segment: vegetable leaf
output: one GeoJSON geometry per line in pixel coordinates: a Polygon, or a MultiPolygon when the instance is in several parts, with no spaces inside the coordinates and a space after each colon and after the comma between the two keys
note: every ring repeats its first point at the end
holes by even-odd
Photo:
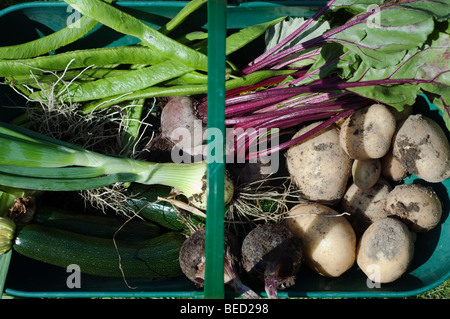
{"type": "Polygon", "coordinates": [[[404,8],[424,10],[433,14],[440,22],[448,19],[450,13],[448,0],[412,0],[400,2],[396,2],[392,1],[390,5],[388,1],[382,0],[334,0],[329,9],[335,11],[343,9],[353,14],[357,14],[371,11],[375,13],[379,8],[383,6],[397,5],[404,8]]]}
{"type": "Polygon", "coordinates": [[[410,50],[399,64],[382,69],[376,69],[372,68],[363,62],[349,82],[368,82],[368,86],[365,86],[348,89],[356,93],[390,105],[400,109],[406,104],[413,104],[415,97],[421,90],[441,96],[434,101],[443,113],[448,128],[449,126],[449,110],[448,106],[450,99],[450,65],[449,34],[440,32],[439,37],[421,49],[410,50]],[[376,85],[370,85],[371,81],[376,81],[376,85]]]}
{"type": "Polygon", "coordinates": [[[423,44],[434,29],[434,23],[433,16],[428,11],[411,9],[407,10],[400,6],[382,6],[379,11],[371,14],[365,12],[356,16],[350,21],[346,23],[347,27],[339,27],[334,30],[335,34],[330,37],[328,41],[338,42],[351,51],[359,54],[364,62],[369,66],[375,68],[383,68],[388,66],[397,64],[405,55],[407,50],[417,48],[423,44]],[[385,58],[388,54],[389,58],[385,58]]]}
{"type": "Polygon", "coordinates": [[[411,9],[420,10],[427,13],[432,15],[437,21],[445,21],[449,19],[450,13],[450,2],[447,0],[415,0],[413,1],[407,1],[397,4],[401,7],[407,9],[411,9]]]}
{"type": "Polygon", "coordinates": [[[367,12],[367,8],[371,5],[375,5],[380,6],[386,1],[382,0],[335,0],[331,6],[330,5],[330,9],[335,11],[339,9],[344,9],[349,12],[355,14],[357,14],[363,12],[367,12]]]}
{"type": "MultiPolygon", "coordinates": [[[[266,52],[272,48],[279,43],[289,35],[299,28],[306,20],[303,18],[289,18],[288,20],[284,20],[276,24],[272,27],[268,29],[265,35],[266,45],[266,52]]],[[[321,35],[330,29],[330,25],[328,21],[313,21],[301,34],[296,37],[280,50],[284,50],[295,45],[315,38],[321,35]]]]}
{"type": "MultiPolygon", "coordinates": [[[[285,39],[292,33],[303,25],[307,21],[303,18],[288,18],[290,19],[281,21],[267,30],[265,35],[266,47],[266,52],[270,50],[285,39]]],[[[292,47],[300,43],[319,37],[330,29],[330,25],[328,21],[314,21],[308,25],[304,31],[285,45],[279,50],[284,50],[292,47]]],[[[316,64],[319,57],[320,49],[312,48],[313,49],[306,50],[285,59],[284,62],[281,62],[279,67],[288,65],[292,68],[296,68],[298,69],[305,66],[316,64]]]]}
{"type": "Polygon", "coordinates": [[[307,74],[302,77],[301,81],[296,81],[296,85],[304,85],[312,82],[316,80],[319,80],[328,76],[333,72],[336,72],[338,64],[344,55],[342,46],[336,43],[329,43],[331,44],[326,44],[320,48],[320,54],[317,54],[314,62],[309,69],[307,74]]]}

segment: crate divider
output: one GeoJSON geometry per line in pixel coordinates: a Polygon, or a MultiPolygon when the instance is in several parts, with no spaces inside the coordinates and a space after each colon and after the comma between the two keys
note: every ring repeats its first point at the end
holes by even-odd
{"type": "Polygon", "coordinates": [[[208,194],[207,198],[205,258],[204,298],[224,299],[224,195],[225,171],[224,141],[225,133],[225,64],[226,18],[227,0],[208,0],[207,6],[208,24],[208,87],[207,130],[213,129],[216,133],[218,128],[222,134],[218,142],[219,136],[214,136],[215,140],[208,143],[208,157],[213,151],[219,152],[220,158],[215,154],[214,158],[219,161],[208,160],[207,173],[207,186],[208,194]],[[220,143],[221,149],[216,149],[220,143]]]}

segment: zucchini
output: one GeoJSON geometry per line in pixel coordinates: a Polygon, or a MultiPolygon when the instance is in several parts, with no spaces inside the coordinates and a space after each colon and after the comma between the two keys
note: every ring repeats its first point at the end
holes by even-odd
{"type": "Polygon", "coordinates": [[[13,249],[17,252],[27,257],[57,266],[66,268],[72,264],[78,264],[82,273],[100,276],[134,278],[147,278],[151,279],[176,277],[182,274],[178,261],[180,248],[185,238],[180,232],[167,232],[157,237],[142,242],[116,241],[117,251],[112,239],[94,237],[37,224],[29,224],[18,230],[13,249]],[[119,267],[119,253],[120,255],[120,266],[123,271],[123,275],[119,267]]]}
{"type": "Polygon", "coordinates": [[[158,201],[158,197],[168,197],[172,189],[170,187],[158,185],[153,185],[149,186],[141,184],[137,184],[133,183],[128,190],[128,198],[127,205],[137,214],[150,221],[155,222],[171,230],[182,230],[186,225],[181,220],[177,211],[171,204],[165,201],[158,201]]]}
{"type": "Polygon", "coordinates": [[[48,206],[37,207],[33,220],[36,223],[81,234],[112,239],[115,234],[115,239],[119,240],[140,241],[152,238],[158,236],[161,231],[161,227],[154,223],[140,220],[131,220],[127,222],[125,219],[104,215],[91,214],[80,212],[74,212],[48,206]]]}

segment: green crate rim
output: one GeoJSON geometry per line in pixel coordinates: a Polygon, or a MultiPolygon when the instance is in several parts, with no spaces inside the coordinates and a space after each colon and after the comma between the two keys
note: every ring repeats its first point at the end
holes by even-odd
{"type": "MultiPolygon", "coordinates": [[[[131,297],[137,297],[163,298],[167,297],[188,298],[214,298],[228,296],[229,292],[225,291],[221,283],[212,287],[211,291],[205,295],[205,292],[200,290],[192,291],[121,291],[113,292],[71,291],[21,291],[5,287],[5,293],[12,296],[32,298],[63,298],[67,297],[74,298],[131,297]]],[[[326,298],[333,297],[345,298],[364,297],[387,298],[388,297],[407,297],[423,293],[437,287],[450,278],[450,268],[447,273],[432,283],[422,287],[410,290],[400,291],[380,291],[375,289],[372,291],[332,291],[310,292],[282,291],[278,293],[281,298],[300,297],[326,298]]],[[[320,6],[326,4],[326,1],[287,1],[265,2],[258,1],[230,5],[231,7],[236,6],[244,8],[260,7],[261,6],[274,7],[286,5],[311,6],[320,6]]],[[[39,1],[35,2],[28,2],[14,5],[0,11],[0,18],[15,11],[33,8],[66,7],[67,3],[60,1],[39,1]]],[[[155,5],[180,8],[188,1],[151,1],[155,5]]],[[[117,1],[118,5],[126,6],[131,5],[136,7],[143,6],[148,6],[149,1],[117,1]]],[[[221,89],[213,85],[210,92],[214,92],[221,89]]],[[[424,96],[428,104],[433,107],[429,100],[424,96]]],[[[220,53],[218,53],[217,59],[220,59],[220,53]]],[[[218,211],[223,213],[223,207],[218,211]]],[[[223,257],[218,256],[219,260],[223,257]]],[[[224,2],[219,0],[215,2],[224,2]]]]}

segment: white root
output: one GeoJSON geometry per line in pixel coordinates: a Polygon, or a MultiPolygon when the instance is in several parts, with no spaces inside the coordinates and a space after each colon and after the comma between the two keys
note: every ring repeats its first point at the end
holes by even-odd
{"type": "MultiPolygon", "coordinates": [[[[87,114],[80,113],[80,104],[62,99],[62,92],[69,92],[76,79],[93,66],[89,66],[81,70],[79,74],[69,81],[63,79],[73,60],[71,60],[61,74],[36,68],[31,68],[30,78],[34,80],[35,89],[29,85],[23,85],[24,92],[12,85],[13,89],[27,100],[27,104],[25,108],[25,116],[31,129],[41,134],[79,146],[86,149],[106,154],[121,155],[136,159],[140,153],[141,145],[147,144],[149,139],[154,138],[153,134],[148,134],[148,129],[151,125],[145,122],[152,110],[148,111],[141,120],[130,119],[126,117],[127,109],[138,106],[131,101],[129,105],[121,106],[113,106],[106,111],[102,110],[92,111],[87,114]],[[129,140],[127,145],[123,145],[124,137],[132,121],[138,121],[140,128],[139,136],[129,140]],[[41,83],[33,70],[55,77],[55,81],[51,83],[41,83]]],[[[112,209],[119,214],[130,218],[136,215],[126,204],[127,198],[124,185],[117,183],[115,184],[97,189],[80,191],[79,193],[84,202],[101,211],[112,209]]],[[[153,102],[152,109],[156,105],[153,102]]]]}

